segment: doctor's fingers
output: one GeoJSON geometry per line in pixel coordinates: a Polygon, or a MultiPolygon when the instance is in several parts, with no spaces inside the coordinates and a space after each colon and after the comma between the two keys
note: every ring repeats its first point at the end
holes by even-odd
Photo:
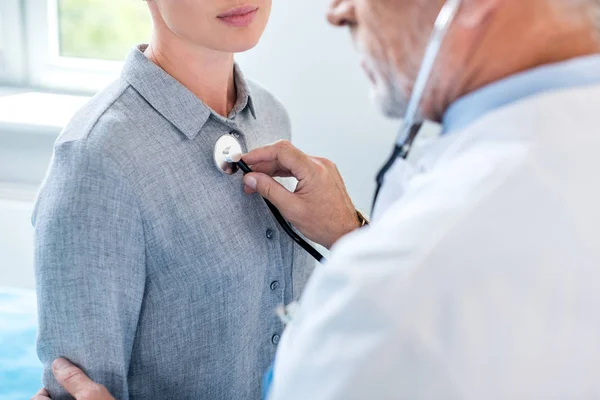
{"type": "Polygon", "coordinates": [[[242,158],[248,165],[256,165],[263,162],[273,162],[277,164],[281,170],[287,170],[300,181],[309,175],[314,164],[314,160],[310,157],[292,145],[289,141],[282,140],[273,144],[258,148],[246,154],[242,158]]]}
{"type": "Polygon", "coordinates": [[[279,163],[275,161],[265,161],[251,166],[251,167],[254,172],[263,173],[270,176],[275,177],[293,177],[292,173],[288,170],[281,167],[279,163]]]}
{"type": "Polygon", "coordinates": [[[49,393],[43,388],[42,388],[30,399],[33,400],[49,400],[51,399],[49,393]]]}
{"type": "Polygon", "coordinates": [[[60,385],[77,400],[114,400],[105,387],[94,382],[80,369],[65,359],[59,358],[53,362],[52,367],[53,374],[60,385]]]}
{"type": "Polygon", "coordinates": [[[295,195],[271,177],[265,174],[253,172],[244,176],[243,180],[245,185],[244,191],[249,194],[258,193],[264,198],[270,201],[274,206],[278,208],[285,218],[292,221],[297,214],[298,208],[298,200],[295,195]]]}

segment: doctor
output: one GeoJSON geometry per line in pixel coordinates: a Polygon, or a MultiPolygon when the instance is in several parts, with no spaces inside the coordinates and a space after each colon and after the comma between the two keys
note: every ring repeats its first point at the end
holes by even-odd
{"type": "MultiPolygon", "coordinates": [[[[420,85],[417,79],[434,21],[451,22],[434,60],[418,110],[419,116],[443,123],[443,135],[419,158],[407,161],[397,158],[385,176],[372,225],[347,235],[349,221],[354,217],[343,183],[333,163],[305,155],[285,141],[253,151],[243,158],[259,172],[245,176],[246,192],[265,195],[308,237],[334,249],[329,263],[315,272],[279,345],[269,400],[320,399],[395,399],[592,398],[600,396],[600,289],[600,178],[600,118],[600,0],[463,0],[455,13],[442,12],[443,0],[334,0],[328,17],[333,24],[348,27],[365,60],[364,66],[373,83],[375,96],[385,113],[393,117],[403,116],[411,93],[420,85]],[[300,181],[295,193],[286,192],[271,177],[293,175],[300,181]]],[[[56,363],[58,378],[76,392],[97,393],[79,398],[104,399],[108,395],[63,360],[56,363]]]]}

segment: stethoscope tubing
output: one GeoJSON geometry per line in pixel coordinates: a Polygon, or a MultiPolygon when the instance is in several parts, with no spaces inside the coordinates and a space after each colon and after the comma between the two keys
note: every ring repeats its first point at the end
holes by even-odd
{"type": "MultiPolygon", "coordinates": [[[[279,224],[288,236],[320,263],[324,263],[326,260],[323,255],[307,242],[299,235],[295,231],[289,223],[283,216],[279,210],[267,199],[263,198],[263,199],[271,212],[279,224]]],[[[246,174],[253,172],[251,168],[242,160],[241,160],[236,163],[242,172],[246,174]]]]}
{"type": "Polygon", "coordinates": [[[409,155],[416,137],[424,121],[419,114],[419,107],[430,79],[432,71],[440,51],[440,49],[452,23],[457,14],[463,0],[446,0],[446,1],[436,20],[425,51],[407,107],[402,126],[398,135],[394,149],[390,157],[381,169],[377,175],[376,182],[376,189],[372,206],[374,210],[386,174],[392,167],[398,158],[406,160],[409,155]]]}

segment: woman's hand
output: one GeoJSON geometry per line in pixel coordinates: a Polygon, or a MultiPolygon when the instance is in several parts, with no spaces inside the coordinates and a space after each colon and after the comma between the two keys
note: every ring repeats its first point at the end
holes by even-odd
{"type": "Polygon", "coordinates": [[[273,144],[253,150],[241,158],[256,172],[244,176],[245,191],[249,194],[257,192],[276,206],[286,219],[308,238],[328,248],[332,246],[339,238],[360,226],[356,210],[347,192],[342,178],[334,163],[324,158],[311,157],[302,152],[287,141],[280,141],[273,144]],[[271,177],[295,177],[299,183],[294,193],[290,192],[271,177]]]}
{"type": "MultiPolygon", "coordinates": [[[[63,386],[76,400],[115,400],[110,394],[105,387],[94,382],[87,377],[83,371],[64,358],[59,358],[53,362],[52,367],[53,373],[59,384],[63,386]]],[[[51,399],[49,393],[44,389],[40,389],[31,400],[46,400],[51,399]]]]}

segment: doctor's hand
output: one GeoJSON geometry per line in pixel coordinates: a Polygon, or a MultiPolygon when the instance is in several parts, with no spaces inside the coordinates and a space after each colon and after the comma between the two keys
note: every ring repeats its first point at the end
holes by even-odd
{"type": "MultiPolygon", "coordinates": [[[[59,358],[53,362],[52,367],[53,374],[60,385],[77,400],[115,400],[110,394],[105,387],[94,382],[88,378],[82,370],[63,358],[59,358]]],[[[49,400],[50,396],[45,389],[41,389],[31,400],[49,400]]]]}
{"type": "Polygon", "coordinates": [[[287,141],[280,141],[273,144],[253,150],[241,158],[255,171],[244,176],[245,192],[249,194],[257,192],[276,206],[287,220],[309,239],[329,248],[342,236],[359,227],[360,223],[354,206],[347,192],[345,185],[337,168],[330,160],[308,156],[287,141]],[[276,181],[272,177],[295,177],[299,182],[293,194],[276,181]]]}

